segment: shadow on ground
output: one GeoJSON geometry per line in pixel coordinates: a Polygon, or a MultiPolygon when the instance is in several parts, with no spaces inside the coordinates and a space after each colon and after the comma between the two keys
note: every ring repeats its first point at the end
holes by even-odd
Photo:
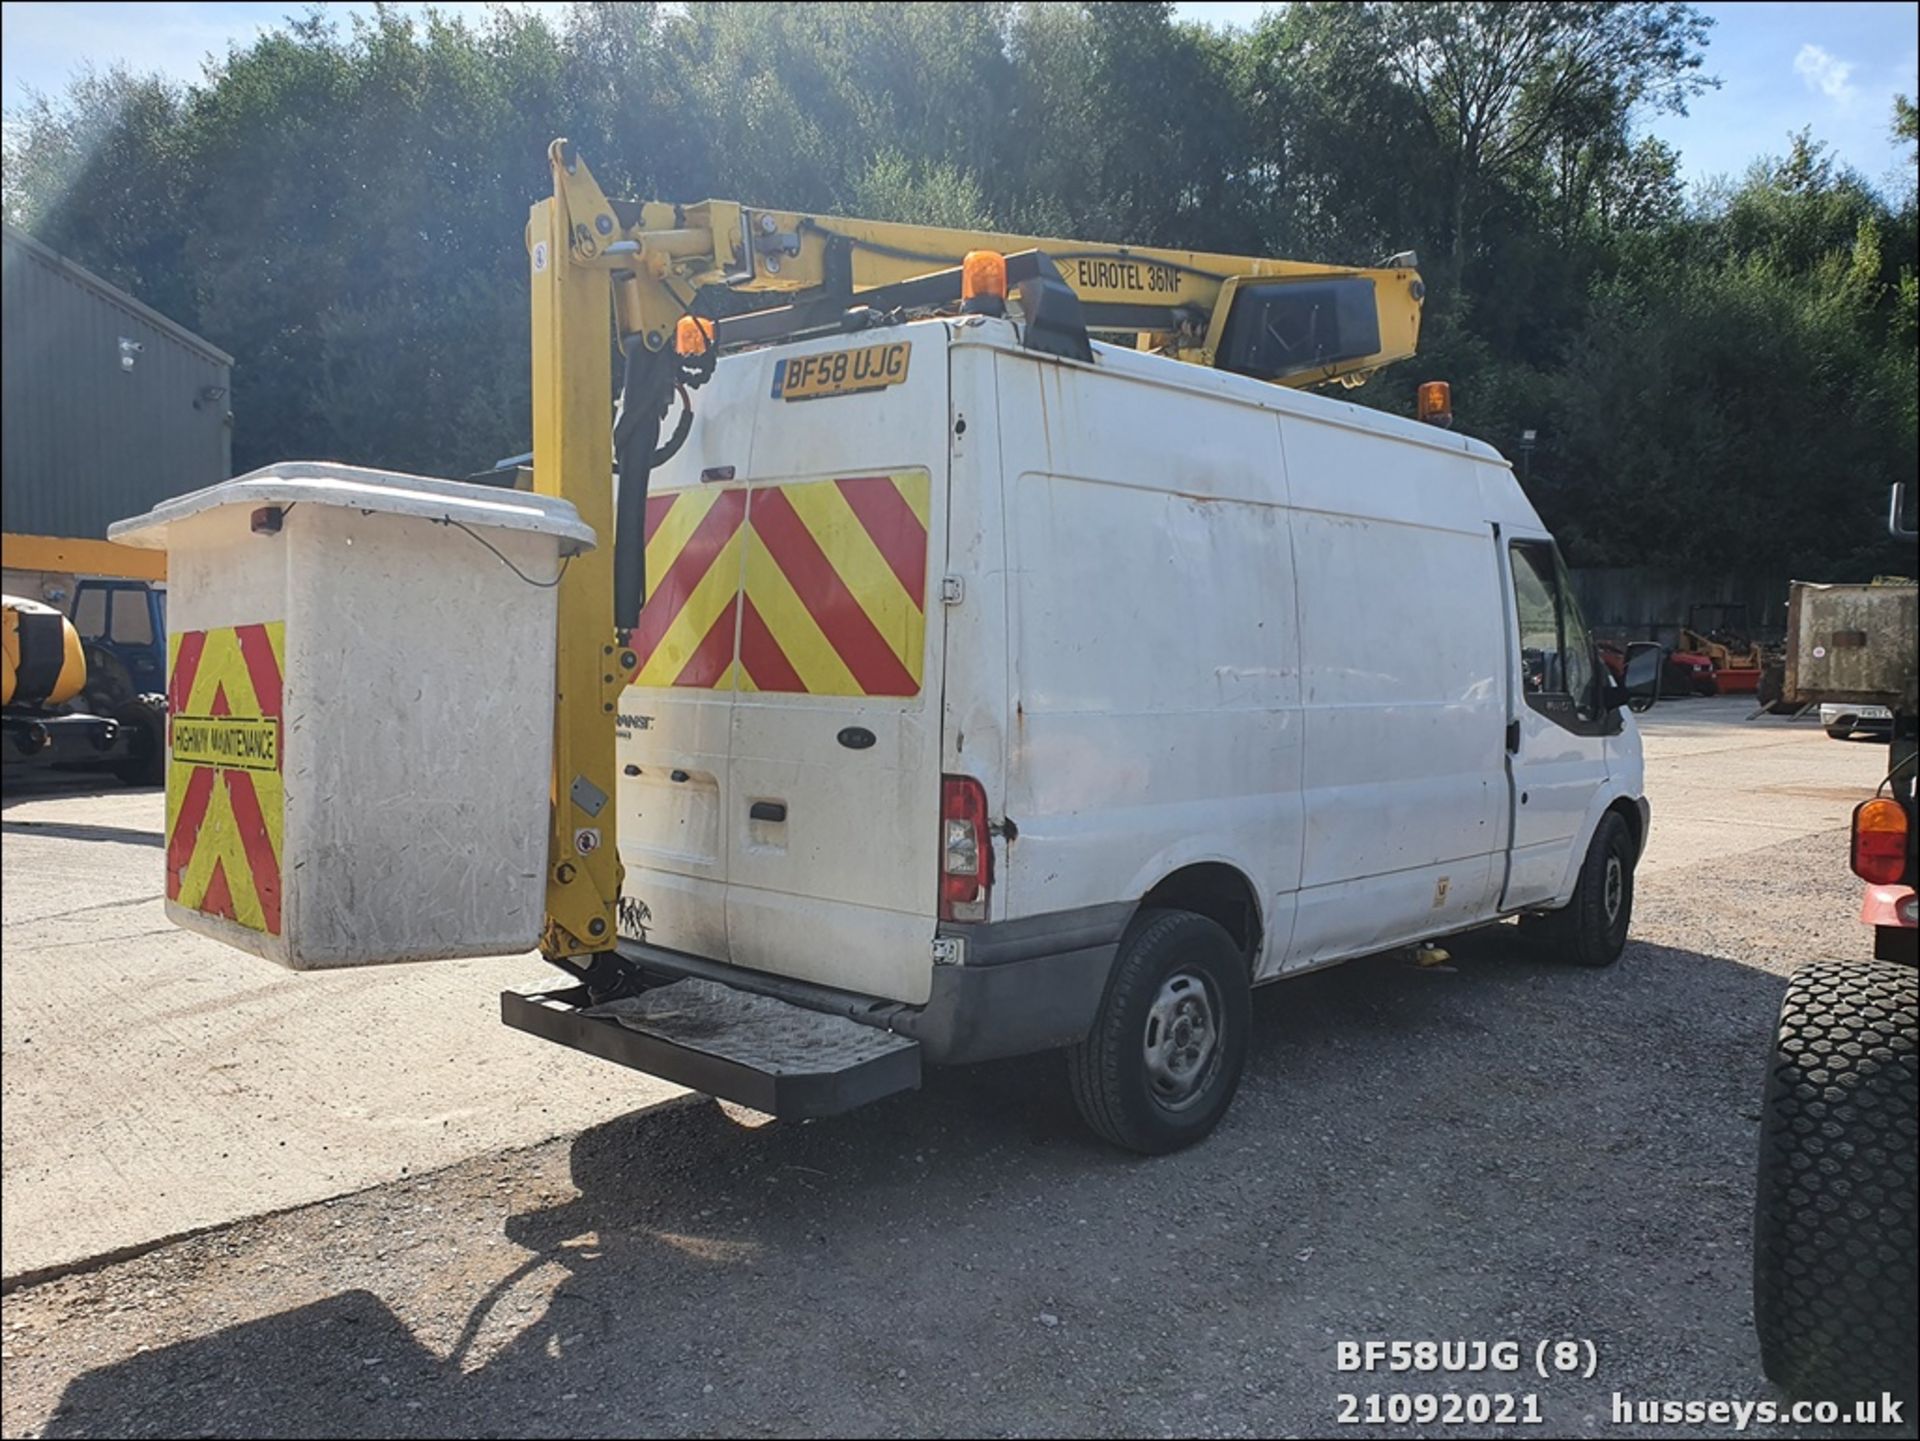
{"type": "Polygon", "coordinates": [[[163,786],[131,786],[99,771],[30,769],[9,772],[0,786],[0,808],[8,808],[27,802],[97,797],[105,799],[161,793],[163,786]]]}
{"type": "Polygon", "coordinates": [[[88,841],[103,841],[159,847],[164,846],[164,838],[160,832],[140,828],[47,821],[8,821],[0,821],[0,833],[34,835],[52,838],[88,841]]]}
{"type": "Polygon", "coordinates": [[[1599,1347],[1600,1378],[1489,1385],[1541,1393],[1549,1435],[1604,1432],[1608,1394],[1767,1396],[1748,1331],[1746,1235],[1754,1120],[1780,976],[1710,955],[1637,943],[1606,973],[1541,964],[1502,926],[1456,942],[1456,964],[1434,972],[1381,956],[1260,992],[1254,1053],[1239,1101],[1214,1139],[1186,1155],[1151,1162],[1106,1151],[1080,1131],[1056,1056],[933,1074],[926,1089],[826,1123],[744,1125],[713,1102],[673,1104],[618,1120],[551,1147],[418,1180],[402,1206],[355,1198],[259,1226],[230,1264],[304,1280],[310,1303],[189,1322],[190,1336],[90,1371],[70,1383],[44,1435],[392,1436],[561,1434],[1327,1432],[1338,1393],[1377,1388],[1333,1369],[1336,1339],[1579,1336],[1599,1347]],[[553,1201],[503,1205],[500,1166],[532,1167],[549,1152],[553,1201]]]}

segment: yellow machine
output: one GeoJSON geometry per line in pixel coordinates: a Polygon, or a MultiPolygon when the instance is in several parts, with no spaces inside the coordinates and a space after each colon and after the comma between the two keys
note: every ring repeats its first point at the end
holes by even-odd
{"type": "Polygon", "coordinates": [[[162,778],[166,747],[164,694],[137,693],[127,669],[108,648],[82,639],[74,625],[57,607],[8,594],[4,598],[4,664],[0,668],[0,766],[10,776],[18,770],[58,767],[109,770],[129,784],[154,784],[162,778]]]}
{"type": "Polygon", "coordinates": [[[62,705],[79,694],[86,684],[87,671],[78,632],[58,609],[38,602],[9,595],[4,600],[4,668],[0,670],[0,704],[41,707],[62,705]]]}
{"type": "Polygon", "coordinates": [[[1709,657],[1719,694],[1757,692],[1769,659],[1764,648],[1749,635],[1745,605],[1716,603],[1691,606],[1687,624],[1680,630],[1681,649],[1709,657]]]}
{"type": "MultiPolygon", "coordinates": [[[[533,207],[526,236],[532,282],[533,488],[569,500],[597,533],[616,540],[572,561],[559,586],[556,734],[543,954],[579,974],[613,945],[622,871],[612,836],[583,854],[573,840],[593,818],[574,815],[575,796],[616,792],[614,712],[638,662],[626,643],[644,598],[644,504],[649,471],[683,439],[693,413],[687,392],[704,382],[723,349],[888,323],[901,312],[965,307],[1018,315],[1029,332],[1057,333],[1061,355],[1085,351],[1087,331],[1132,337],[1139,348],[1292,386],[1360,383],[1374,370],[1415,353],[1425,288],[1408,253],[1370,269],[936,228],[770,210],[715,199],[687,206],[609,199],[566,140],[549,147],[553,194],[533,207]],[[618,526],[607,470],[613,340],[625,366],[612,442],[620,476],[618,526]],[[678,394],[681,419],[663,448],[660,432],[678,394]]],[[[1422,386],[1421,412],[1445,423],[1445,387],[1422,386]]]]}

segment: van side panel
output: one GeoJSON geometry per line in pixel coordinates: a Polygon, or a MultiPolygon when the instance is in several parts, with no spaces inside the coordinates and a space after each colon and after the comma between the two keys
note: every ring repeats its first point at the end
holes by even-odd
{"type": "Polygon", "coordinates": [[[1498,554],[1490,524],[1480,523],[1475,461],[1289,418],[1282,427],[1297,508],[1293,520],[1304,696],[1305,846],[1299,913],[1289,965],[1309,965],[1459,928],[1491,914],[1505,827],[1505,643],[1498,554]]]}
{"type": "Polygon", "coordinates": [[[1126,378],[1002,356],[999,383],[1009,559],[1009,759],[1005,812],[1019,834],[1009,853],[1001,917],[1026,917],[1133,899],[1182,865],[1219,860],[1241,871],[1256,889],[1271,954],[1284,951],[1300,860],[1300,702],[1284,480],[1274,415],[1227,401],[1182,396],[1126,378]]]}

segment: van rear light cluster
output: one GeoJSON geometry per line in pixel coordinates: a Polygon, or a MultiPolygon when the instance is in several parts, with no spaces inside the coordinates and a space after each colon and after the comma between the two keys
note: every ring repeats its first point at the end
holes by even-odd
{"type": "Polygon", "coordinates": [[[972,777],[942,776],[941,787],[940,919],[951,921],[974,921],[986,918],[987,894],[992,882],[992,851],[988,831],[986,798],[983,785],[972,777]]]}
{"type": "Polygon", "coordinates": [[[1890,884],[1900,881],[1906,872],[1908,848],[1908,818],[1905,808],[1897,801],[1887,797],[1878,797],[1862,803],[1854,810],[1852,826],[1851,867],[1855,874],[1872,884],[1890,884]]]}

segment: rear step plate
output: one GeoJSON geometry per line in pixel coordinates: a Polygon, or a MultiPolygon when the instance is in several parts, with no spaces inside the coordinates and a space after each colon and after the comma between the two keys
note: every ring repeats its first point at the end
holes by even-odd
{"type": "Polygon", "coordinates": [[[690,977],[612,1003],[594,1005],[585,986],[540,992],[504,991],[500,997],[504,1024],[699,1091],[790,1120],[830,1116],[920,1085],[920,1043],[852,1020],[690,977]]]}

